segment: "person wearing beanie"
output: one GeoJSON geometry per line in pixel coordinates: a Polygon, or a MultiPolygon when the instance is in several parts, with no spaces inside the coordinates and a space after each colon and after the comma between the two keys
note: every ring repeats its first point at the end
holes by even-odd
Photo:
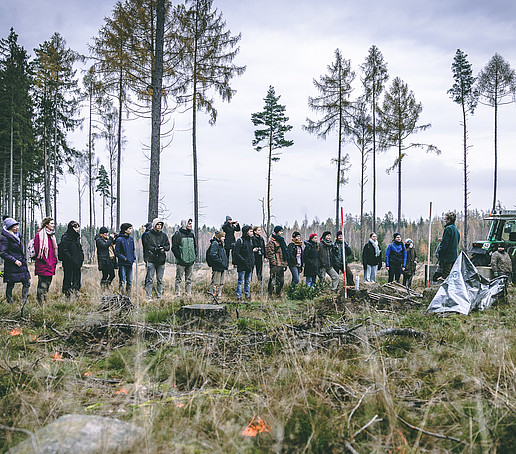
{"type": "Polygon", "coordinates": [[[62,288],[62,293],[69,298],[73,293],[79,292],[81,285],[81,269],[84,259],[84,255],[80,239],[80,228],[79,223],[73,220],[68,223],[67,230],[63,235],[59,244],[58,249],[59,258],[62,262],[64,274],[62,288]]]}
{"type": "Polygon", "coordinates": [[[40,303],[45,300],[55,272],[58,259],[58,248],[55,236],[55,221],[52,217],[47,217],[42,220],[41,226],[34,239],[35,263],[35,273],[38,277],[37,296],[37,301],[40,303]]]}
{"type": "Polygon", "coordinates": [[[24,305],[28,299],[30,284],[30,275],[27,264],[24,246],[19,235],[19,224],[15,219],[7,217],[4,221],[4,225],[0,237],[0,256],[4,261],[4,270],[3,279],[6,284],[6,299],[9,304],[13,304],[13,297],[12,295],[15,283],[22,283],[22,304],[24,305]]]}
{"type": "Polygon", "coordinates": [[[339,274],[335,271],[334,266],[335,261],[334,256],[334,245],[331,238],[331,231],[324,231],[321,237],[319,251],[320,272],[319,275],[321,281],[324,281],[325,276],[327,273],[330,277],[332,282],[332,291],[337,293],[339,281],[339,274]]]}
{"type": "Polygon", "coordinates": [[[210,245],[206,254],[207,263],[212,269],[212,277],[209,289],[208,290],[208,294],[216,298],[222,295],[222,291],[224,283],[224,277],[225,273],[228,269],[229,261],[224,248],[225,231],[217,230],[214,235],[214,236],[210,241],[210,245]]]}
{"type": "Polygon", "coordinates": [[[242,228],[242,235],[235,243],[233,251],[233,263],[237,266],[238,280],[237,279],[236,293],[237,301],[242,301],[242,284],[244,287],[244,295],[246,299],[250,299],[250,284],[255,263],[254,262],[254,253],[258,251],[253,245],[252,241],[253,231],[250,225],[244,225],[242,228]]]}
{"type": "Polygon", "coordinates": [[[283,228],[279,225],[274,227],[273,232],[266,246],[266,256],[269,261],[270,271],[270,275],[268,285],[268,293],[271,298],[275,289],[276,296],[280,297],[282,288],[284,284],[284,272],[288,265],[288,261],[289,257],[285,240],[283,237],[283,228]]]}
{"type": "Polygon", "coordinates": [[[304,275],[306,279],[306,286],[310,288],[315,286],[320,269],[319,262],[319,244],[318,237],[316,233],[311,233],[309,236],[309,240],[304,242],[303,260],[304,268],[304,275]]]}
{"type": "Polygon", "coordinates": [[[386,250],[385,257],[386,268],[388,272],[388,282],[394,281],[399,282],[400,277],[405,268],[407,259],[407,252],[399,233],[394,233],[393,240],[388,246],[386,250]]]}
{"type": "Polygon", "coordinates": [[[136,259],[135,252],[135,245],[132,237],[133,227],[131,223],[121,223],[120,232],[115,243],[115,255],[117,260],[119,275],[119,289],[120,293],[124,293],[124,285],[125,287],[125,293],[130,294],[132,288],[133,270],[133,264],[136,259]]]}
{"type": "Polygon", "coordinates": [[[158,300],[162,298],[163,290],[163,278],[165,269],[166,257],[166,252],[170,250],[170,242],[166,233],[163,232],[164,222],[156,217],[151,224],[151,228],[144,233],[141,238],[142,242],[144,256],[144,260],[146,264],[146,272],[145,283],[146,295],[148,300],[152,300],[152,291],[154,278],[156,275],[156,291],[158,300]]]}
{"type": "Polygon", "coordinates": [[[381,268],[382,264],[382,252],[378,240],[377,234],[373,232],[369,237],[369,241],[364,245],[362,253],[362,262],[364,270],[364,282],[376,282],[376,278],[377,272],[381,268]]]}
{"type": "Polygon", "coordinates": [[[235,233],[241,230],[240,226],[238,221],[233,221],[231,216],[227,215],[225,219],[222,229],[225,233],[225,238],[224,245],[228,260],[233,249],[236,241],[235,237],[235,233]]]}
{"type": "Polygon", "coordinates": [[[114,245],[115,239],[114,234],[109,235],[108,229],[104,226],[100,228],[99,233],[95,238],[97,253],[98,268],[102,275],[100,285],[105,290],[109,287],[115,276],[115,270],[116,262],[115,264],[114,245]]]}
{"type": "Polygon", "coordinates": [[[185,282],[185,293],[187,296],[191,295],[191,290],[193,271],[193,265],[196,259],[197,252],[194,233],[192,231],[192,219],[182,220],[180,229],[172,236],[172,251],[176,260],[176,267],[175,290],[177,297],[180,297],[181,291],[181,284],[184,276],[185,282]]]}
{"type": "Polygon", "coordinates": [[[497,251],[493,252],[490,264],[495,278],[496,277],[504,275],[508,278],[507,282],[510,283],[512,280],[512,262],[510,256],[506,251],[506,247],[505,243],[499,243],[497,247],[497,251]]]}
{"type": "Polygon", "coordinates": [[[253,228],[253,237],[252,235],[253,248],[256,248],[256,252],[254,254],[255,262],[255,266],[258,280],[262,282],[263,274],[263,269],[264,259],[266,252],[265,246],[265,241],[262,236],[262,230],[258,225],[253,228]]]}
{"type": "Polygon", "coordinates": [[[403,272],[403,285],[411,289],[412,281],[413,277],[415,273],[417,265],[417,254],[412,239],[408,238],[405,241],[405,247],[407,254],[406,266],[403,272]]]}
{"type": "Polygon", "coordinates": [[[351,249],[347,243],[343,241],[343,232],[338,230],[336,240],[334,244],[334,268],[337,273],[342,272],[344,276],[344,271],[343,267],[344,263],[343,253],[345,250],[346,258],[346,278],[347,286],[353,285],[354,281],[354,277],[351,269],[349,265],[349,262],[353,254],[351,249]]]}
{"type": "Polygon", "coordinates": [[[300,273],[302,272],[303,264],[303,243],[300,232],[296,231],[292,233],[291,241],[289,244],[287,249],[289,258],[288,265],[292,275],[291,285],[294,286],[298,285],[300,280],[300,273]]]}
{"type": "Polygon", "coordinates": [[[445,226],[442,238],[437,251],[442,273],[442,278],[446,279],[451,271],[452,267],[458,256],[458,246],[460,239],[460,233],[455,224],[456,218],[456,214],[453,212],[449,212],[444,215],[445,226]]]}

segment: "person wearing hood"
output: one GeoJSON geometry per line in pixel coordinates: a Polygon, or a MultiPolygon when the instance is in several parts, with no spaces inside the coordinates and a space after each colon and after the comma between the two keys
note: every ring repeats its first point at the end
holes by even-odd
{"type": "Polygon", "coordinates": [[[233,251],[233,262],[237,267],[238,279],[236,289],[237,302],[242,300],[242,285],[244,285],[244,294],[246,299],[250,299],[250,284],[252,276],[252,272],[255,264],[254,259],[254,253],[257,252],[258,248],[253,246],[252,237],[254,233],[250,225],[244,225],[242,228],[242,235],[235,243],[233,251]]]}
{"type": "Polygon", "coordinates": [[[344,276],[344,260],[343,253],[345,250],[346,258],[346,277],[347,287],[351,286],[354,282],[354,278],[353,273],[349,265],[350,260],[353,255],[352,251],[349,245],[343,239],[343,232],[338,230],[336,240],[334,244],[334,268],[337,273],[342,272],[344,276]]]}
{"type": "Polygon", "coordinates": [[[505,250],[506,246],[505,243],[499,243],[497,247],[497,251],[492,254],[490,264],[495,278],[496,277],[504,275],[508,277],[507,281],[508,283],[512,282],[512,261],[509,254],[505,250]]]}
{"type": "Polygon", "coordinates": [[[12,292],[16,283],[22,283],[22,299],[23,305],[27,301],[30,287],[30,275],[27,264],[24,246],[19,235],[19,224],[15,219],[7,217],[4,221],[4,226],[1,233],[0,240],[0,256],[4,261],[4,270],[3,279],[6,284],[6,297],[7,303],[12,304],[13,302],[12,292]]]}
{"type": "Polygon", "coordinates": [[[222,229],[225,233],[225,237],[224,244],[225,250],[229,261],[231,252],[233,249],[236,241],[235,237],[235,233],[241,230],[240,226],[238,221],[233,221],[231,216],[227,215],[225,219],[225,223],[223,224],[222,229]]]}
{"type": "Polygon", "coordinates": [[[180,229],[172,236],[172,251],[175,257],[176,261],[175,294],[179,297],[181,293],[181,284],[184,276],[185,282],[185,295],[191,295],[191,290],[193,270],[193,265],[196,259],[197,253],[195,241],[195,237],[192,231],[192,219],[187,220],[182,220],[180,229]]]}
{"type": "Polygon", "coordinates": [[[389,244],[386,250],[385,257],[386,268],[388,272],[388,282],[394,281],[399,282],[400,277],[402,272],[405,268],[407,260],[407,252],[399,233],[394,233],[393,242],[389,244]]]}
{"type": "Polygon", "coordinates": [[[252,230],[253,230],[253,238],[252,236],[253,246],[258,250],[254,253],[255,261],[255,266],[258,280],[262,281],[263,275],[262,277],[263,271],[263,264],[265,256],[266,251],[265,246],[265,242],[261,234],[263,232],[259,226],[255,226],[252,230]]]}
{"type": "Polygon", "coordinates": [[[115,276],[115,266],[114,243],[115,239],[113,234],[109,235],[108,227],[102,226],[100,229],[98,234],[95,239],[97,254],[98,268],[102,273],[101,283],[101,288],[106,289],[109,287],[115,276]]]}
{"type": "Polygon", "coordinates": [[[128,223],[122,223],[120,227],[120,232],[116,239],[115,246],[115,255],[118,263],[119,279],[119,289],[120,293],[124,293],[124,285],[126,294],[130,294],[132,288],[133,270],[133,264],[136,260],[134,240],[132,236],[133,228],[132,224],[128,223]]]}
{"type": "Polygon", "coordinates": [[[377,234],[373,232],[369,237],[369,241],[364,245],[362,253],[362,262],[364,270],[364,282],[376,282],[377,271],[381,269],[382,263],[382,254],[380,246],[378,240],[377,234]]]}
{"type": "Polygon", "coordinates": [[[288,261],[288,265],[292,275],[291,285],[294,286],[298,285],[300,280],[300,273],[302,272],[303,264],[303,242],[301,238],[301,233],[297,231],[292,233],[291,241],[287,248],[289,258],[288,261]]]}
{"type": "Polygon", "coordinates": [[[222,295],[222,290],[224,283],[224,274],[228,269],[229,261],[224,248],[224,242],[225,232],[217,230],[210,242],[210,245],[207,251],[206,257],[208,266],[212,267],[212,278],[210,286],[208,290],[208,294],[214,296],[215,298],[222,295]]]}
{"type": "Polygon", "coordinates": [[[403,272],[403,285],[411,289],[412,281],[413,277],[415,273],[417,265],[417,256],[415,248],[412,239],[408,238],[405,241],[405,248],[407,253],[407,257],[405,269],[403,272]]]}
{"type": "Polygon", "coordinates": [[[445,226],[442,238],[438,248],[439,261],[442,272],[442,278],[446,279],[450,273],[454,263],[458,256],[458,246],[460,239],[460,233],[455,224],[456,218],[456,214],[453,212],[449,212],[444,215],[445,226]]]}
{"type": "Polygon", "coordinates": [[[280,225],[275,226],[272,234],[266,246],[266,256],[269,262],[270,268],[270,275],[268,285],[268,291],[269,297],[272,297],[275,288],[276,296],[280,297],[282,288],[284,284],[284,272],[288,265],[288,261],[289,257],[286,243],[283,237],[283,229],[280,225]]]}
{"type": "Polygon", "coordinates": [[[80,228],[79,223],[73,220],[68,223],[67,230],[61,238],[58,248],[58,257],[62,262],[64,274],[62,288],[62,293],[68,297],[74,292],[78,292],[81,287],[81,269],[84,259],[84,255],[80,239],[80,228]]]}
{"type": "Polygon", "coordinates": [[[319,276],[321,281],[324,281],[325,276],[327,273],[330,277],[332,282],[332,291],[335,292],[337,291],[339,282],[339,277],[333,266],[335,262],[334,255],[334,245],[331,238],[331,231],[324,231],[321,237],[319,251],[320,272],[319,276]]]}
{"type": "Polygon", "coordinates": [[[37,296],[37,301],[41,303],[45,299],[54,276],[58,259],[58,248],[55,236],[55,221],[52,217],[47,217],[42,220],[41,226],[34,239],[35,263],[35,273],[38,277],[37,296]]]}
{"type": "Polygon", "coordinates": [[[309,236],[309,240],[304,242],[305,247],[303,253],[304,274],[306,279],[306,286],[310,288],[316,286],[317,277],[320,273],[319,258],[319,246],[318,237],[316,233],[311,233],[309,236]]]}
{"type": "Polygon", "coordinates": [[[165,268],[166,256],[166,252],[170,250],[170,244],[167,234],[163,232],[164,222],[156,217],[151,224],[151,228],[142,235],[142,240],[144,259],[146,266],[145,286],[147,299],[152,300],[152,290],[154,278],[156,275],[156,290],[158,299],[162,299],[163,289],[163,279],[165,268]]]}

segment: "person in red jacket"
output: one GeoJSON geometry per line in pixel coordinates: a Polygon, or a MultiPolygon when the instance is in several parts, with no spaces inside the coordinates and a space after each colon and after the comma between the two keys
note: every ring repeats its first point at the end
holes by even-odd
{"type": "Polygon", "coordinates": [[[35,273],[38,277],[37,296],[37,301],[41,302],[46,299],[46,295],[51,284],[56,268],[58,251],[57,242],[55,236],[55,224],[54,219],[50,217],[46,217],[42,221],[41,227],[35,237],[34,242],[34,247],[36,256],[35,267],[35,273]]]}

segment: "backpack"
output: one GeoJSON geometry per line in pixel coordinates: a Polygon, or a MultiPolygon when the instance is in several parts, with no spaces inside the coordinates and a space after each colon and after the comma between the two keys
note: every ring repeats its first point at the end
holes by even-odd
{"type": "Polygon", "coordinates": [[[210,243],[210,245],[207,250],[206,253],[206,262],[209,267],[212,267],[213,265],[213,261],[211,255],[211,250],[213,243],[210,243]]]}
{"type": "Polygon", "coordinates": [[[35,239],[34,238],[30,240],[27,246],[27,254],[30,259],[35,259],[37,256],[35,249],[34,243],[35,239]]]}
{"type": "Polygon", "coordinates": [[[185,263],[190,264],[194,264],[196,256],[195,252],[195,248],[194,239],[191,237],[183,237],[180,246],[180,254],[181,260],[185,263]]]}

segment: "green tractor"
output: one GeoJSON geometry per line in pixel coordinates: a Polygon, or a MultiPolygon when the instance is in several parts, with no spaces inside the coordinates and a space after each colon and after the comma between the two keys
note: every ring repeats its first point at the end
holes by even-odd
{"type": "Polygon", "coordinates": [[[498,244],[502,243],[506,243],[506,251],[512,254],[516,246],[516,210],[498,210],[483,218],[492,222],[488,236],[486,240],[474,242],[470,254],[472,263],[476,266],[489,266],[492,253],[497,250],[498,244]]]}

